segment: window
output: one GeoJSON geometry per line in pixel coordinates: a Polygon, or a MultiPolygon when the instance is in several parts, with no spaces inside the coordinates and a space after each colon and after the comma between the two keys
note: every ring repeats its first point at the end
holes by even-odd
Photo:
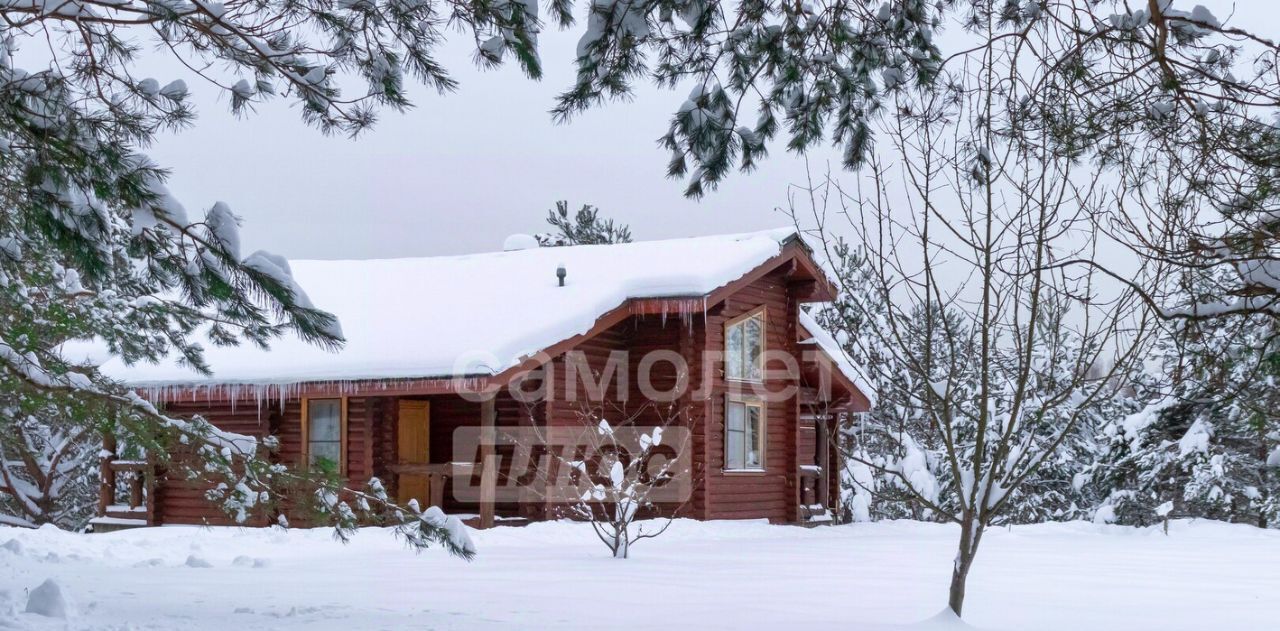
{"type": "Polygon", "coordinates": [[[343,438],[342,399],[312,399],[306,401],[305,408],[307,418],[305,429],[306,433],[307,463],[312,466],[323,459],[343,469],[343,438]]]}
{"type": "Polygon", "coordinates": [[[725,470],[764,470],[764,430],[765,418],[763,404],[757,401],[731,399],[726,401],[725,424],[725,470]]]}
{"type": "Polygon", "coordinates": [[[763,308],[730,322],[726,325],[726,378],[743,381],[763,381],[763,367],[762,362],[764,346],[765,314],[763,308]]]}

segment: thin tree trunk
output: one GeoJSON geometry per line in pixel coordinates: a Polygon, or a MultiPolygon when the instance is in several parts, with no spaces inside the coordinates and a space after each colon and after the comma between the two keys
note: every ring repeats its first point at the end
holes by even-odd
{"type": "MultiPolygon", "coordinates": [[[[1258,456],[1260,464],[1259,470],[1260,484],[1258,485],[1261,490],[1262,496],[1262,505],[1266,506],[1268,502],[1270,485],[1269,480],[1271,467],[1266,464],[1269,456],[1266,439],[1266,424],[1260,424],[1258,435],[1258,456]]],[[[1257,526],[1264,529],[1268,527],[1268,522],[1266,510],[1258,510],[1257,526]]]]}
{"type": "Polygon", "coordinates": [[[973,556],[964,552],[964,542],[962,542],[960,552],[957,556],[954,566],[950,585],[948,606],[958,618],[962,615],[966,586],[967,576],[972,563],[973,556]]]}
{"type": "Polygon", "coordinates": [[[968,567],[961,568],[960,563],[957,563],[957,566],[953,572],[949,593],[949,601],[948,606],[954,612],[957,617],[961,616],[964,602],[968,567]]]}
{"type": "Polygon", "coordinates": [[[983,526],[974,519],[965,516],[963,523],[958,550],[954,565],[949,592],[948,606],[959,618],[962,614],[966,592],[967,578],[973,562],[982,533],[983,526]]]}
{"type": "Polygon", "coordinates": [[[628,538],[625,533],[625,524],[622,529],[615,537],[613,554],[614,558],[620,559],[624,559],[628,558],[629,550],[629,543],[628,538]]]}

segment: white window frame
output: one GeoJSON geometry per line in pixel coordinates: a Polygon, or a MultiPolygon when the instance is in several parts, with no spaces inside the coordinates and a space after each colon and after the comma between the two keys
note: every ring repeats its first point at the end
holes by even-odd
{"type": "Polygon", "coordinates": [[[765,306],[761,306],[726,322],[724,329],[724,341],[725,361],[724,372],[726,380],[739,382],[764,383],[764,359],[767,348],[767,314],[765,306]],[[746,337],[746,326],[748,322],[754,320],[758,321],[760,333],[760,353],[755,362],[756,376],[751,375],[752,371],[748,359],[748,345],[746,337]],[[735,328],[741,328],[742,341],[740,363],[742,367],[743,374],[735,376],[731,372],[729,340],[735,328]]]}
{"type": "Polygon", "coordinates": [[[767,407],[764,402],[757,398],[729,396],[725,397],[723,445],[724,453],[724,472],[765,472],[767,465],[767,407]],[[730,417],[730,409],[736,406],[742,407],[742,429],[731,428],[730,417]],[[737,432],[742,434],[742,451],[739,455],[732,453],[730,447],[730,434],[737,432]],[[757,410],[758,421],[753,446],[751,439],[749,418],[751,409],[757,410]],[[748,463],[748,457],[754,445],[759,461],[755,466],[748,463]],[[735,456],[740,457],[740,464],[735,461],[735,456]]]}

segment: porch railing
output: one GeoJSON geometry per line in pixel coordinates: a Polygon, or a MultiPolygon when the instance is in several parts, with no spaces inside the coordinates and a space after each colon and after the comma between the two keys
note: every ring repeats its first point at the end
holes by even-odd
{"type": "Polygon", "coordinates": [[[814,465],[799,465],[797,474],[799,479],[800,497],[800,516],[802,520],[808,520],[827,514],[829,510],[829,485],[822,466],[814,465]]]}
{"type": "Polygon", "coordinates": [[[132,460],[118,459],[115,454],[116,447],[114,438],[109,436],[104,439],[104,449],[101,463],[98,508],[98,516],[92,522],[96,530],[110,530],[123,528],[156,525],[155,481],[155,464],[146,460],[132,460]]]}

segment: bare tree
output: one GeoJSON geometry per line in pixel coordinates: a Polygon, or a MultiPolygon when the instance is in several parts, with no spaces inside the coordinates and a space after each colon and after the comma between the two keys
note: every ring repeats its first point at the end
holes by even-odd
{"type": "Polygon", "coordinates": [[[1096,225],[1088,220],[1110,200],[1099,192],[1104,170],[1088,167],[1031,132],[1015,137],[1006,132],[1021,123],[1005,99],[1018,82],[1016,63],[994,47],[948,70],[948,90],[898,100],[898,114],[884,127],[893,152],[874,157],[851,189],[827,177],[792,190],[789,211],[835,269],[853,256],[858,274],[841,273],[837,283],[861,300],[847,301],[862,326],[842,332],[877,384],[882,404],[861,429],[897,446],[894,455],[873,458],[860,448],[844,455],[891,481],[893,491],[961,528],[947,605],[958,615],[963,611],[967,578],[986,528],[1009,514],[1013,496],[1036,476],[1087,416],[1094,413],[1146,347],[1154,318],[1132,289],[1091,268],[1066,268],[1059,262],[1096,257],[1101,243],[1096,225]]]}

